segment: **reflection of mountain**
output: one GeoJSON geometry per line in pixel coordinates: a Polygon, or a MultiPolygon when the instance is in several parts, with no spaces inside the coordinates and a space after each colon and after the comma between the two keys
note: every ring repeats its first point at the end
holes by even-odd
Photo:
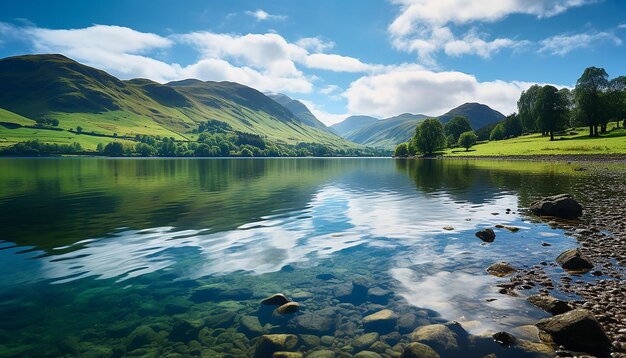
{"type": "Polygon", "coordinates": [[[0,161],[0,216],[5,224],[3,238],[24,246],[36,246],[46,249],[70,244],[88,238],[106,235],[120,228],[138,229],[171,226],[179,228],[220,230],[231,229],[258,219],[263,216],[289,209],[304,207],[319,184],[340,170],[335,162],[324,160],[103,160],[99,159],[35,160],[20,159],[0,161]]]}

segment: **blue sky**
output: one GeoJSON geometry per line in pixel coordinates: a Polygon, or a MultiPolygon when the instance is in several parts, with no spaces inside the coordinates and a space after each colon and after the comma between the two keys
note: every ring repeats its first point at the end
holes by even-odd
{"type": "Polygon", "coordinates": [[[305,102],[320,119],[330,125],[353,113],[387,117],[406,112],[438,115],[465,102],[482,102],[507,114],[513,111],[520,92],[534,83],[548,83],[571,87],[587,66],[604,67],[612,78],[625,73],[626,3],[618,0],[424,0],[214,1],[117,0],[101,1],[8,1],[0,3],[0,57],[32,53],[62,53],[80,62],[102,69],[123,79],[143,77],[162,82],[194,77],[204,80],[228,80],[242,83],[266,92],[282,92],[305,102]]]}

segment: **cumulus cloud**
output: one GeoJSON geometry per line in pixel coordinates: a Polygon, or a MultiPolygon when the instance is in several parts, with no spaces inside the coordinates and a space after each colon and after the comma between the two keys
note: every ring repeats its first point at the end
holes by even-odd
{"type": "Polygon", "coordinates": [[[255,11],[246,11],[245,13],[250,16],[254,17],[257,21],[276,20],[285,20],[287,17],[283,15],[272,15],[261,9],[259,9],[255,11]]]}
{"type": "Polygon", "coordinates": [[[321,53],[333,48],[336,44],[332,41],[324,41],[317,37],[310,37],[306,38],[302,38],[295,43],[300,47],[305,49],[308,51],[316,53],[321,53]]]}
{"type": "Polygon", "coordinates": [[[407,112],[434,115],[440,115],[450,109],[466,102],[477,102],[484,103],[505,114],[509,114],[515,111],[516,102],[521,92],[531,86],[533,83],[495,81],[481,82],[471,75],[460,72],[435,72],[407,66],[384,73],[365,76],[353,82],[344,94],[348,102],[348,110],[353,113],[366,113],[383,117],[388,117],[407,112]]]}
{"type": "Polygon", "coordinates": [[[551,37],[541,41],[540,53],[558,55],[563,56],[575,50],[590,47],[601,42],[611,42],[617,45],[622,45],[622,40],[613,34],[606,32],[587,32],[589,33],[571,34],[564,34],[551,37]]]}
{"type": "Polygon", "coordinates": [[[447,54],[455,56],[473,54],[486,58],[504,48],[518,48],[527,44],[527,41],[518,41],[514,39],[500,38],[489,40],[487,35],[480,35],[470,32],[459,38],[452,33],[450,25],[460,26],[480,22],[493,22],[501,20],[512,14],[525,14],[535,16],[539,18],[555,16],[566,11],[570,8],[577,7],[593,2],[595,0],[487,0],[483,1],[465,0],[392,0],[392,2],[399,5],[401,9],[400,13],[388,27],[395,48],[409,52],[415,52],[423,63],[433,65],[435,54],[443,49],[447,54]]]}
{"type": "Polygon", "coordinates": [[[337,72],[369,72],[379,70],[382,66],[363,63],[358,59],[351,57],[332,54],[323,54],[320,53],[316,54],[307,55],[304,63],[307,67],[311,68],[327,70],[337,72]]]}
{"type": "Polygon", "coordinates": [[[330,95],[334,93],[341,92],[341,88],[339,86],[335,85],[328,85],[319,90],[320,93],[326,95],[330,95]]]}

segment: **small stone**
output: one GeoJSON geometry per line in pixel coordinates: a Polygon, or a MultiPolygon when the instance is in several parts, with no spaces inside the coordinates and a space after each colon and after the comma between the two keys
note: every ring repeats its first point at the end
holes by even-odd
{"type": "Polygon", "coordinates": [[[397,321],[397,315],[392,311],[388,309],[384,309],[373,314],[367,316],[363,318],[363,324],[365,331],[370,332],[374,331],[383,334],[387,333],[391,331],[395,328],[397,321]]]}
{"type": "Polygon", "coordinates": [[[320,350],[312,352],[305,357],[307,358],[335,358],[337,354],[333,351],[329,350],[320,350]]]}
{"type": "Polygon", "coordinates": [[[379,333],[367,333],[358,337],[353,341],[352,346],[358,351],[366,349],[370,347],[373,343],[377,341],[379,337],[379,333]]]}
{"type": "Polygon", "coordinates": [[[299,352],[274,352],[272,356],[272,358],[301,358],[303,357],[303,353],[299,352]]]}
{"type": "Polygon", "coordinates": [[[565,301],[560,300],[550,296],[535,295],[527,298],[527,301],[541,309],[554,315],[561,314],[572,310],[572,307],[565,301]]]}
{"type": "Polygon", "coordinates": [[[280,293],[279,293],[268,297],[261,301],[261,304],[266,305],[274,305],[281,306],[285,304],[290,302],[290,301],[284,294],[280,293]]]}
{"type": "Polygon", "coordinates": [[[298,341],[298,337],[292,334],[274,334],[270,335],[265,335],[261,336],[256,345],[255,352],[255,358],[261,358],[270,357],[276,352],[285,351],[289,351],[293,349],[297,345],[298,341]]]}
{"type": "Polygon", "coordinates": [[[492,336],[495,342],[506,347],[508,347],[513,346],[516,342],[516,340],[514,336],[513,336],[509,333],[502,331],[500,332],[494,333],[492,336]]]}
{"type": "Polygon", "coordinates": [[[454,229],[454,227],[450,226],[445,226],[441,229],[448,231],[453,231],[454,229]]]}
{"type": "Polygon", "coordinates": [[[483,241],[486,242],[492,242],[494,241],[496,236],[494,231],[492,229],[488,228],[477,232],[476,233],[475,235],[483,241]]]}
{"type": "Polygon", "coordinates": [[[243,331],[248,334],[252,337],[258,336],[263,334],[264,330],[257,316],[244,316],[240,321],[241,326],[243,331]]]}
{"type": "Polygon", "coordinates": [[[424,344],[415,342],[409,344],[403,351],[400,358],[440,358],[439,354],[430,347],[424,344]]]}
{"type": "Polygon", "coordinates": [[[498,262],[494,264],[493,264],[487,268],[487,272],[494,276],[501,277],[507,276],[512,274],[517,271],[512,265],[506,262],[498,262]]]}
{"type": "Polygon", "coordinates": [[[296,302],[289,302],[278,307],[276,311],[281,314],[291,314],[299,311],[300,307],[300,305],[296,302]]]}
{"type": "Polygon", "coordinates": [[[577,249],[571,249],[562,253],[557,257],[556,262],[560,264],[562,268],[569,271],[578,272],[587,272],[591,270],[594,266],[592,262],[577,249]]]}
{"type": "Polygon", "coordinates": [[[426,344],[434,348],[439,352],[450,351],[454,351],[458,349],[458,336],[448,326],[441,324],[434,324],[418,327],[410,336],[410,340],[426,344]]]}
{"type": "Polygon", "coordinates": [[[353,356],[355,358],[381,358],[383,357],[379,354],[375,352],[369,351],[362,351],[353,356]]]}

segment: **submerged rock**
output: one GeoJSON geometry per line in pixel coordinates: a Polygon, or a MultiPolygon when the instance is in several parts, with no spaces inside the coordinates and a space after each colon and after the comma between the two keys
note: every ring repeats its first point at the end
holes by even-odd
{"type": "Polygon", "coordinates": [[[483,230],[482,230],[475,233],[475,235],[483,241],[486,242],[492,242],[494,241],[496,236],[494,231],[492,229],[488,228],[483,230]]]}
{"type": "Polygon", "coordinates": [[[535,295],[527,298],[527,301],[541,309],[554,315],[558,315],[572,310],[572,307],[565,301],[560,300],[550,296],[535,295]]]}
{"type": "Polygon", "coordinates": [[[511,274],[517,271],[512,265],[506,262],[498,262],[494,264],[493,264],[487,268],[487,272],[491,274],[492,275],[499,277],[503,277],[511,274]]]}
{"type": "Polygon", "coordinates": [[[283,314],[283,315],[287,314],[291,314],[299,311],[300,307],[300,305],[296,302],[290,302],[285,304],[284,304],[277,308],[276,310],[279,314],[283,314]]]}
{"type": "Polygon", "coordinates": [[[536,325],[540,330],[548,334],[555,343],[562,345],[568,349],[584,351],[590,353],[605,353],[609,350],[611,342],[597,320],[590,311],[583,309],[576,309],[566,313],[540,320],[536,325]]]}
{"type": "Polygon", "coordinates": [[[299,352],[274,352],[272,356],[272,358],[301,358],[303,357],[303,353],[299,352]]]}
{"type": "Polygon", "coordinates": [[[139,326],[130,334],[127,340],[127,344],[126,348],[130,351],[135,349],[141,347],[148,345],[158,340],[158,336],[156,332],[151,328],[147,326],[139,326]]]}
{"type": "Polygon", "coordinates": [[[174,323],[172,330],[170,331],[169,338],[170,341],[187,342],[197,337],[201,327],[186,320],[179,320],[174,323]]]}
{"type": "Polygon", "coordinates": [[[363,318],[363,324],[365,331],[370,332],[377,332],[383,334],[387,333],[391,331],[395,328],[398,318],[396,314],[392,311],[388,309],[384,309],[382,310],[367,316],[363,318]]]}
{"type": "Polygon", "coordinates": [[[549,216],[567,219],[574,219],[582,216],[583,208],[570,194],[560,194],[541,199],[532,203],[530,207],[530,211],[535,214],[541,216],[549,216]]]}
{"type": "Polygon", "coordinates": [[[593,263],[577,249],[572,249],[566,251],[562,253],[556,258],[556,262],[565,270],[586,272],[590,270],[594,267],[593,263]]]}
{"type": "Polygon", "coordinates": [[[322,280],[327,280],[336,279],[335,275],[328,273],[324,273],[316,275],[316,278],[322,280]]]}
{"type": "Polygon", "coordinates": [[[379,287],[373,287],[375,288],[370,288],[367,293],[369,301],[373,303],[380,304],[384,305],[388,303],[389,298],[391,294],[390,291],[385,290],[379,287]]]}
{"type": "Polygon", "coordinates": [[[352,356],[355,358],[381,358],[383,357],[379,354],[375,352],[369,351],[362,351],[352,356]]]}
{"type": "Polygon", "coordinates": [[[339,301],[344,302],[359,304],[365,302],[367,298],[368,290],[367,284],[362,280],[356,280],[349,284],[340,285],[335,288],[335,296],[339,301]]]}
{"type": "Polygon", "coordinates": [[[208,327],[213,329],[218,328],[226,328],[232,326],[233,322],[235,318],[236,314],[235,312],[226,312],[218,314],[207,317],[204,324],[208,327]]]}
{"type": "Polygon", "coordinates": [[[291,351],[297,345],[298,341],[298,337],[292,334],[273,334],[271,335],[265,335],[261,336],[257,342],[255,350],[255,358],[261,358],[272,357],[273,353],[283,351],[291,351]]]}
{"type": "Polygon", "coordinates": [[[261,335],[265,332],[260,322],[258,317],[254,316],[243,316],[240,321],[241,327],[243,332],[249,335],[249,337],[253,337],[261,335]]]}
{"type": "Polygon", "coordinates": [[[514,336],[507,332],[502,331],[493,334],[492,337],[496,343],[497,343],[503,346],[509,347],[515,345],[517,340],[514,336]]]}
{"type": "Polygon", "coordinates": [[[417,328],[410,336],[411,341],[423,343],[433,348],[442,355],[445,352],[455,351],[459,349],[458,339],[458,335],[447,326],[443,324],[432,324],[417,328]]]}
{"type": "Polygon", "coordinates": [[[285,294],[279,293],[270,296],[261,301],[261,304],[266,305],[276,305],[281,306],[291,301],[284,295],[285,294]]]}
{"type": "Polygon", "coordinates": [[[440,358],[440,355],[429,346],[418,342],[414,342],[409,344],[403,351],[400,358],[440,358]]]}
{"type": "Polygon", "coordinates": [[[378,333],[372,332],[374,333],[367,333],[362,335],[355,338],[352,344],[352,345],[356,351],[359,351],[367,349],[375,342],[377,341],[379,337],[378,333]]]}
{"type": "Polygon", "coordinates": [[[333,333],[335,328],[336,310],[330,307],[328,307],[321,310],[303,313],[291,321],[290,325],[297,330],[301,330],[304,333],[311,333],[320,336],[329,333],[333,333]]]}
{"type": "Polygon", "coordinates": [[[328,350],[317,350],[319,351],[315,351],[307,355],[306,358],[334,358],[336,357],[336,353],[334,351],[328,350]]]}

